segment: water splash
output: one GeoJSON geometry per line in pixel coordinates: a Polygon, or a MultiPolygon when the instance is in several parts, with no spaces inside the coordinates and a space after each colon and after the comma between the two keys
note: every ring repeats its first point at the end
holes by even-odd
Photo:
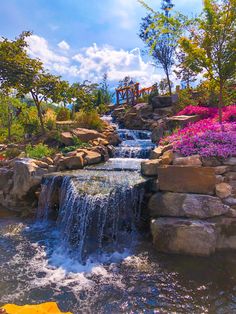
{"type": "Polygon", "coordinates": [[[100,254],[105,250],[110,252],[121,251],[128,243],[132,241],[141,212],[141,205],[144,193],[143,183],[145,182],[139,173],[126,172],[124,171],[104,173],[101,171],[91,171],[81,170],[78,175],[52,176],[45,180],[40,197],[45,202],[40,202],[41,206],[38,215],[44,219],[48,219],[50,212],[55,206],[55,195],[59,193],[58,206],[58,213],[57,224],[61,234],[62,240],[62,244],[67,251],[76,252],[77,259],[82,263],[92,254],[100,254]],[[45,213],[42,212],[42,203],[45,207],[45,213]]]}

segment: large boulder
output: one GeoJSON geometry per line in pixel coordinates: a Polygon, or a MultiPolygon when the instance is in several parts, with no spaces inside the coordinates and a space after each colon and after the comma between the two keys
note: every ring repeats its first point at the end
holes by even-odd
{"type": "Polygon", "coordinates": [[[208,194],[214,194],[215,190],[216,179],[215,172],[213,168],[205,167],[179,166],[174,166],[168,165],[166,166],[162,166],[157,168],[158,178],[159,178],[160,190],[165,191],[189,193],[208,194]]]}
{"type": "Polygon", "coordinates": [[[153,159],[155,160],[151,160],[143,161],[141,164],[141,173],[145,176],[157,176],[158,170],[158,169],[162,163],[162,160],[160,159],[153,159]]]}
{"type": "Polygon", "coordinates": [[[100,138],[105,138],[105,136],[101,133],[97,132],[99,131],[88,129],[82,128],[78,128],[72,131],[73,136],[77,138],[81,141],[83,142],[87,142],[100,138]]]}
{"type": "Polygon", "coordinates": [[[12,179],[13,175],[13,171],[12,169],[4,168],[0,168],[0,190],[4,190],[8,184],[8,181],[12,179]]]}
{"type": "Polygon", "coordinates": [[[224,250],[231,249],[236,250],[236,218],[218,217],[207,220],[211,223],[213,223],[217,232],[217,238],[216,249],[220,250],[224,250]]]}
{"type": "Polygon", "coordinates": [[[175,193],[168,192],[166,193],[156,193],[151,197],[148,205],[150,212],[151,217],[169,216],[172,217],[182,217],[204,219],[225,214],[231,210],[229,206],[223,204],[221,200],[217,197],[206,195],[195,194],[175,193]]]}
{"type": "Polygon", "coordinates": [[[172,106],[173,103],[172,98],[171,96],[155,96],[153,97],[152,97],[150,101],[153,108],[154,109],[159,108],[163,108],[172,106]]]}
{"type": "Polygon", "coordinates": [[[217,239],[217,233],[215,229],[215,224],[198,220],[193,220],[177,218],[160,218],[152,220],[151,225],[151,230],[153,238],[153,242],[154,246],[158,251],[168,253],[183,254],[204,256],[208,256],[215,252],[217,239]]]}
{"type": "Polygon", "coordinates": [[[36,189],[39,185],[43,176],[44,175],[48,173],[48,171],[46,168],[42,168],[37,165],[35,160],[31,159],[19,159],[14,162],[13,175],[13,188],[11,192],[12,196],[12,197],[16,198],[21,199],[27,195],[30,191],[36,189]]]}
{"type": "Polygon", "coordinates": [[[60,138],[62,143],[67,146],[71,146],[74,145],[74,138],[71,132],[62,132],[60,138]]]}
{"type": "Polygon", "coordinates": [[[58,170],[62,171],[65,170],[71,170],[82,169],[84,165],[84,158],[83,160],[84,153],[80,152],[82,153],[76,153],[76,155],[74,155],[66,157],[61,158],[61,159],[58,164],[58,170]]]}

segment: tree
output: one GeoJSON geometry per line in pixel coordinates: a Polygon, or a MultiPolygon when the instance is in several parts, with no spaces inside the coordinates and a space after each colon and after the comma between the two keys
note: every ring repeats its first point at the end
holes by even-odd
{"type": "Polygon", "coordinates": [[[13,88],[17,90],[19,96],[30,94],[37,109],[42,133],[45,133],[42,108],[41,107],[42,102],[48,100],[57,101],[63,99],[62,94],[62,89],[65,84],[62,84],[59,77],[50,74],[45,71],[43,67],[42,62],[37,59],[33,59],[28,56],[26,49],[28,46],[26,38],[31,35],[31,32],[23,32],[19,37],[12,41],[5,38],[0,43],[0,79],[1,89],[8,89],[13,88]]]}
{"type": "Polygon", "coordinates": [[[104,72],[103,79],[100,85],[101,85],[101,88],[99,89],[101,92],[101,99],[103,104],[108,105],[111,103],[112,99],[112,95],[109,89],[108,79],[108,75],[109,74],[105,73],[104,72]]]}
{"type": "Polygon", "coordinates": [[[0,118],[2,127],[6,127],[7,129],[7,136],[8,140],[11,140],[12,136],[12,126],[14,122],[25,106],[24,104],[20,102],[17,98],[9,96],[9,93],[3,93],[3,91],[0,95],[0,118]]]}
{"type": "Polygon", "coordinates": [[[151,55],[155,65],[158,67],[161,66],[165,73],[168,84],[169,94],[172,95],[172,90],[171,86],[170,75],[171,69],[175,62],[175,56],[179,38],[182,33],[185,26],[187,26],[186,23],[187,19],[182,15],[178,13],[172,16],[164,12],[156,12],[146,5],[144,1],[140,0],[139,1],[144,7],[150,11],[150,12],[146,17],[142,19],[139,36],[143,40],[147,47],[150,55],[151,55]]]}
{"type": "Polygon", "coordinates": [[[173,86],[173,82],[171,81],[168,82],[166,78],[165,77],[164,79],[162,79],[158,85],[159,88],[162,93],[164,93],[168,92],[169,86],[170,83],[172,89],[173,86]]]}
{"type": "Polygon", "coordinates": [[[222,1],[210,0],[204,0],[204,5],[203,14],[196,19],[196,25],[192,30],[190,38],[183,37],[180,41],[180,44],[186,56],[186,62],[191,70],[201,73],[202,71],[212,84],[217,84],[219,91],[219,122],[222,123],[222,109],[224,102],[223,93],[226,83],[235,76],[236,66],[236,0],[226,0],[222,1]]]}
{"type": "Polygon", "coordinates": [[[186,83],[187,88],[189,89],[191,85],[191,83],[195,82],[197,80],[196,76],[197,76],[196,72],[192,71],[188,65],[186,63],[186,56],[184,52],[182,51],[181,51],[177,53],[177,58],[179,63],[177,64],[177,68],[173,71],[176,75],[177,78],[182,82],[186,83]]]}

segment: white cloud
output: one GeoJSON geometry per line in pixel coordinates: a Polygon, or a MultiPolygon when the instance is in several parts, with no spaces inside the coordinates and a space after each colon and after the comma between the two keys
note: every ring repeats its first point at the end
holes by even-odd
{"type": "Polygon", "coordinates": [[[139,47],[130,51],[126,51],[122,49],[116,51],[113,47],[107,46],[98,47],[95,43],[93,46],[83,49],[83,51],[74,56],[73,59],[78,62],[79,76],[83,79],[88,79],[97,81],[101,80],[103,73],[108,73],[108,76],[111,81],[118,81],[122,79],[127,75],[139,80],[142,85],[149,85],[155,82],[161,78],[160,74],[156,73],[155,69],[150,62],[144,62],[141,56],[139,47]]]}
{"type": "Polygon", "coordinates": [[[128,51],[122,49],[118,50],[108,45],[100,46],[93,44],[92,46],[81,49],[76,55],[69,56],[69,50],[67,56],[61,55],[61,47],[58,47],[60,42],[55,49],[52,49],[44,38],[36,35],[32,35],[28,39],[29,46],[28,51],[30,55],[35,58],[40,58],[48,70],[71,81],[78,81],[89,80],[95,82],[100,82],[104,73],[107,73],[110,81],[114,83],[122,79],[126,76],[130,76],[134,79],[139,81],[142,86],[148,86],[160,80],[161,76],[150,62],[145,62],[142,57],[139,48],[128,51]]]}
{"type": "Polygon", "coordinates": [[[62,41],[59,43],[58,42],[58,47],[63,50],[69,50],[70,49],[70,45],[65,41],[64,40],[62,41]]]}
{"type": "Polygon", "coordinates": [[[51,68],[52,65],[56,63],[61,64],[69,64],[70,60],[66,57],[54,52],[49,46],[47,40],[42,37],[35,35],[33,35],[26,39],[29,45],[28,51],[31,57],[38,58],[44,63],[47,68],[51,68]]]}

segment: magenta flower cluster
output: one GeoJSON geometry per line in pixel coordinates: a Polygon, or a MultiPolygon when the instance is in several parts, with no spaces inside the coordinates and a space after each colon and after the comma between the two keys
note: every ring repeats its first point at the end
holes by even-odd
{"type": "Polygon", "coordinates": [[[201,106],[200,109],[195,109],[200,107],[189,106],[187,107],[186,111],[182,110],[179,114],[183,114],[182,112],[193,114],[192,107],[194,107],[194,112],[200,112],[209,118],[205,118],[195,123],[191,123],[186,127],[167,137],[161,140],[160,144],[164,145],[168,143],[172,143],[174,151],[180,153],[181,155],[188,156],[198,154],[204,157],[218,157],[227,158],[233,155],[236,155],[236,105],[234,105],[223,108],[223,125],[219,124],[218,119],[219,119],[217,111],[213,115],[213,110],[217,108],[210,108],[210,113],[205,113],[201,106]]]}
{"type": "MultiPolygon", "coordinates": [[[[217,121],[219,119],[218,112],[218,108],[214,107],[209,107],[197,106],[189,105],[175,115],[200,115],[202,119],[203,118],[213,118],[217,121]]],[[[224,106],[222,110],[223,112],[223,121],[226,122],[236,121],[236,104],[225,107],[224,106]]]]}

